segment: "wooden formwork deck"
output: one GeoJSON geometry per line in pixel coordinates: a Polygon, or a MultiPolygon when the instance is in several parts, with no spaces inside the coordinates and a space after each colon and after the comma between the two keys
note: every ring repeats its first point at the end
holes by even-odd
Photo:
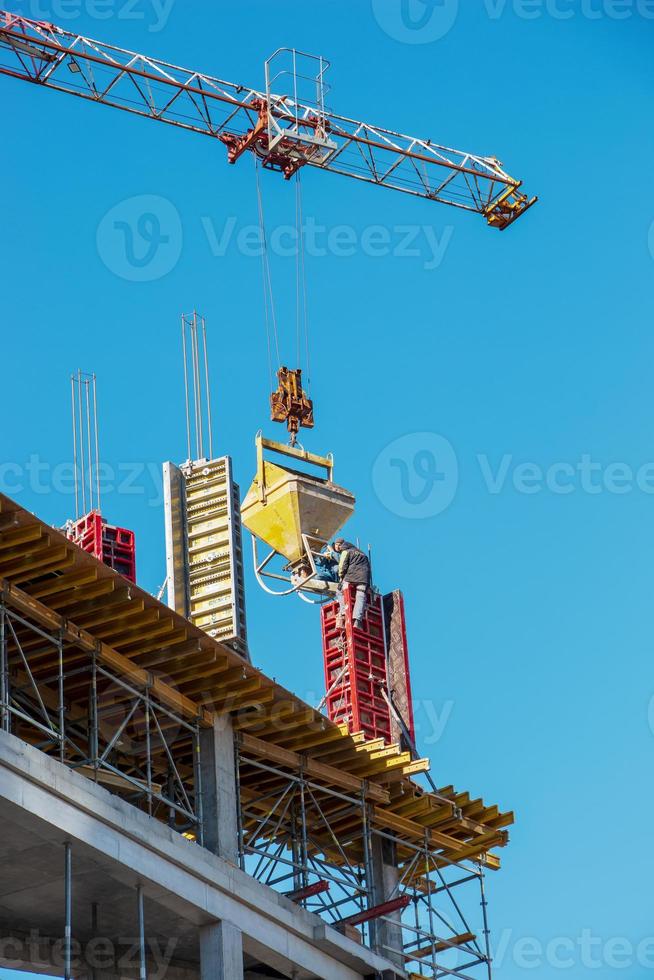
{"type": "MultiPolygon", "coordinates": [[[[279,773],[301,772],[316,785],[351,795],[364,795],[370,804],[374,825],[409,843],[423,846],[427,840],[443,861],[480,860],[493,870],[499,867],[499,857],[489,852],[508,843],[506,827],[513,823],[513,815],[446,784],[435,794],[426,791],[411,778],[429,768],[428,759],[414,760],[398,746],[369,741],[330,722],[326,717],[156,599],[86,553],[8,497],[0,494],[0,582],[6,602],[46,629],[61,631],[66,640],[66,666],[82,660],[93,650],[100,661],[135,684],[149,683],[159,699],[184,717],[209,727],[215,714],[229,713],[239,735],[243,759],[262,760],[279,773]]],[[[240,778],[244,807],[253,807],[264,790],[274,791],[283,778],[272,770],[266,778],[246,761],[240,778]]],[[[28,636],[21,638],[28,648],[47,697],[47,678],[53,674],[55,654],[28,636]]],[[[87,710],[88,690],[81,682],[78,703],[66,704],[70,714],[87,710]]],[[[330,816],[338,820],[337,802],[330,804],[330,816]]],[[[348,832],[348,816],[343,813],[343,833],[348,832]]]]}

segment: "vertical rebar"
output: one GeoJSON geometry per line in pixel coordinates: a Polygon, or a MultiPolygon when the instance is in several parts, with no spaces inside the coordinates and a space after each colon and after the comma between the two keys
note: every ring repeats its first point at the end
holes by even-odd
{"type": "Polygon", "coordinates": [[[139,939],[139,980],[146,980],[147,973],[146,966],[145,935],[144,909],[143,889],[141,883],[137,887],[137,905],[138,917],[139,939]]]}
{"type": "Polygon", "coordinates": [[[84,462],[85,453],[84,446],[84,433],[82,403],[82,374],[81,369],[78,369],[77,376],[77,401],[79,425],[80,457],[80,465],[81,495],[83,512],[87,513],[84,462]]]}
{"type": "Polygon", "coordinates": [[[190,411],[189,394],[188,371],[188,361],[186,335],[186,317],[182,313],[181,321],[184,370],[185,403],[186,413],[187,444],[188,450],[188,460],[191,461],[191,432],[190,411]]]}
{"type": "Polygon", "coordinates": [[[206,319],[194,310],[192,314],[182,314],[181,320],[182,332],[182,348],[184,367],[184,382],[188,459],[213,458],[213,440],[212,409],[206,319]],[[205,424],[207,441],[208,458],[205,453],[205,424]]]}
{"type": "Polygon", "coordinates": [[[96,481],[97,509],[101,509],[100,492],[100,475],[99,452],[99,430],[97,410],[97,386],[96,375],[92,374],[93,392],[93,408],[94,430],[95,451],[96,481]]]}
{"type": "Polygon", "coordinates": [[[204,458],[204,438],[202,416],[202,395],[200,365],[200,356],[198,326],[198,315],[194,309],[193,316],[193,353],[194,387],[195,399],[196,429],[197,459],[204,458]]]}
{"type": "Polygon", "coordinates": [[[71,376],[72,421],[73,441],[74,486],[75,498],[75,515],[76,519],[80,517],[79,504],[79,489],[78,466],[77,437],[76,407],[75,398],[75,382],[74,375],[71,376]]]}
{"type": "Polygon", "coordinates": [[[213,444],[212,421],[211,396],[208,362],[207,335],[206,334],[206,322],[204,317],[201,317],[203,346],[204,352],[204,367],[205,375],[206,397],[207,426],[209,459],[213,459],[213,444]]]}
{"type": "Polygon", "coordinates": [[[189,322],[190,338],[191,360],[191,372],[193,387],[193,412],[195,435],[195,459],[200,458],[199,445],[198,399],[197,392],[197,361],[196,342],[195,319],[196,315],[194,310],[189,322]]]}
{"type": "Polygon", "coordinates": [[[92,454],[92,445],[91,434],[92,430],[91,423],[90,398],[90,380],[87,378],[83,381],[86,406],[87,434],[87,451],[88,473],[90,511],[94,509],[93,498],[93,477],[92,454]]]}
{"type": "Polygon", "coordinates": [[[65,980],[71,980],[71,960],[72,938],[72,854],[70,841],[65,843],[65,925],[64,948],[64,974],[65,980]]]}

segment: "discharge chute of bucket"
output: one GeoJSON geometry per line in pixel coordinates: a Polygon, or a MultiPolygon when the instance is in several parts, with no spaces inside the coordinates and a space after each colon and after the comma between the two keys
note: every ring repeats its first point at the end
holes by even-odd
{"type": "Polygon", "coordinates": [[[266,439],[259,433],[256,438],[257,473],[241,507],[242,522],[252,533],[254,567],[257,580],[264,590],[273,595],[308,594],[319,597],[317,601],[332,598],[337,583],[321,580],[318,569],[322,550],[353,514],[355,499],[351,493],[333,482],[333,458],[318,456],[297,446],[290,446],[266,439]],[[287,459],[322,470],[326,476],[291,468],[287,463],[287,459]],[[271,549],[261,561],[258,555],[257,540],[271,549]],[[285,457],[284,463],[264,458],[264,451],[285,457]],[[286,585],[280,592],[266,584],[266,578],[286,585]],[[279,570],[279,558],[283,563],[279,570]]]}

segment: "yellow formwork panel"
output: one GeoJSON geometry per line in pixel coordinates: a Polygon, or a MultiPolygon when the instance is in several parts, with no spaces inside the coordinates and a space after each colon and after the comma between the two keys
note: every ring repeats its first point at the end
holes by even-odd
{"type": "Polygon", "coordinates": [[[174,565],[177,578],[175,593],[184,609],[178,609],[195,624],[218,639],[233,641],[241,653],[246,651],[245,609],[238,486],[233,482],[230,457],[223,457],[218,459],[193,461],[178,470],[184,488],[171,506],[181,508],[182,543],[180,560],[174,565]]]}
{"type": "Polygon", "coordinates": [[[257,473],[241,507],[242,523],[258,538],[293,563],[297,562],[305,555],[304,535],[327,541],[337,533],[353,513],[355,500],[352,494],[332,481],[332,462],[330,458],[320,457],[257,437],[258,462],[257,473]],[[264,448],[325,468],[328,472],[327,480],[262,459],[264,448]]]}

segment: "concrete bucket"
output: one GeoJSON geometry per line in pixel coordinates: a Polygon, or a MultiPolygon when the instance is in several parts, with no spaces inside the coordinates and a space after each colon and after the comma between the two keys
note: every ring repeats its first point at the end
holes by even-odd
{"type": "Polygon", "coordinates": [[[336,534],[353,513],[355,498],[350,492],[332,482],[333,462],[331,457],[320,457],[302,450],[267,440],[257,435],[257,473],[241,507],[242,523],[259,539],[287,559],[291,565],[298,564],[306,555],[305,536],[312,541],[326,542],[336,534]],[[326,479],[265,460],[263,456],[264,448],[327,470],[326,479]]]}

